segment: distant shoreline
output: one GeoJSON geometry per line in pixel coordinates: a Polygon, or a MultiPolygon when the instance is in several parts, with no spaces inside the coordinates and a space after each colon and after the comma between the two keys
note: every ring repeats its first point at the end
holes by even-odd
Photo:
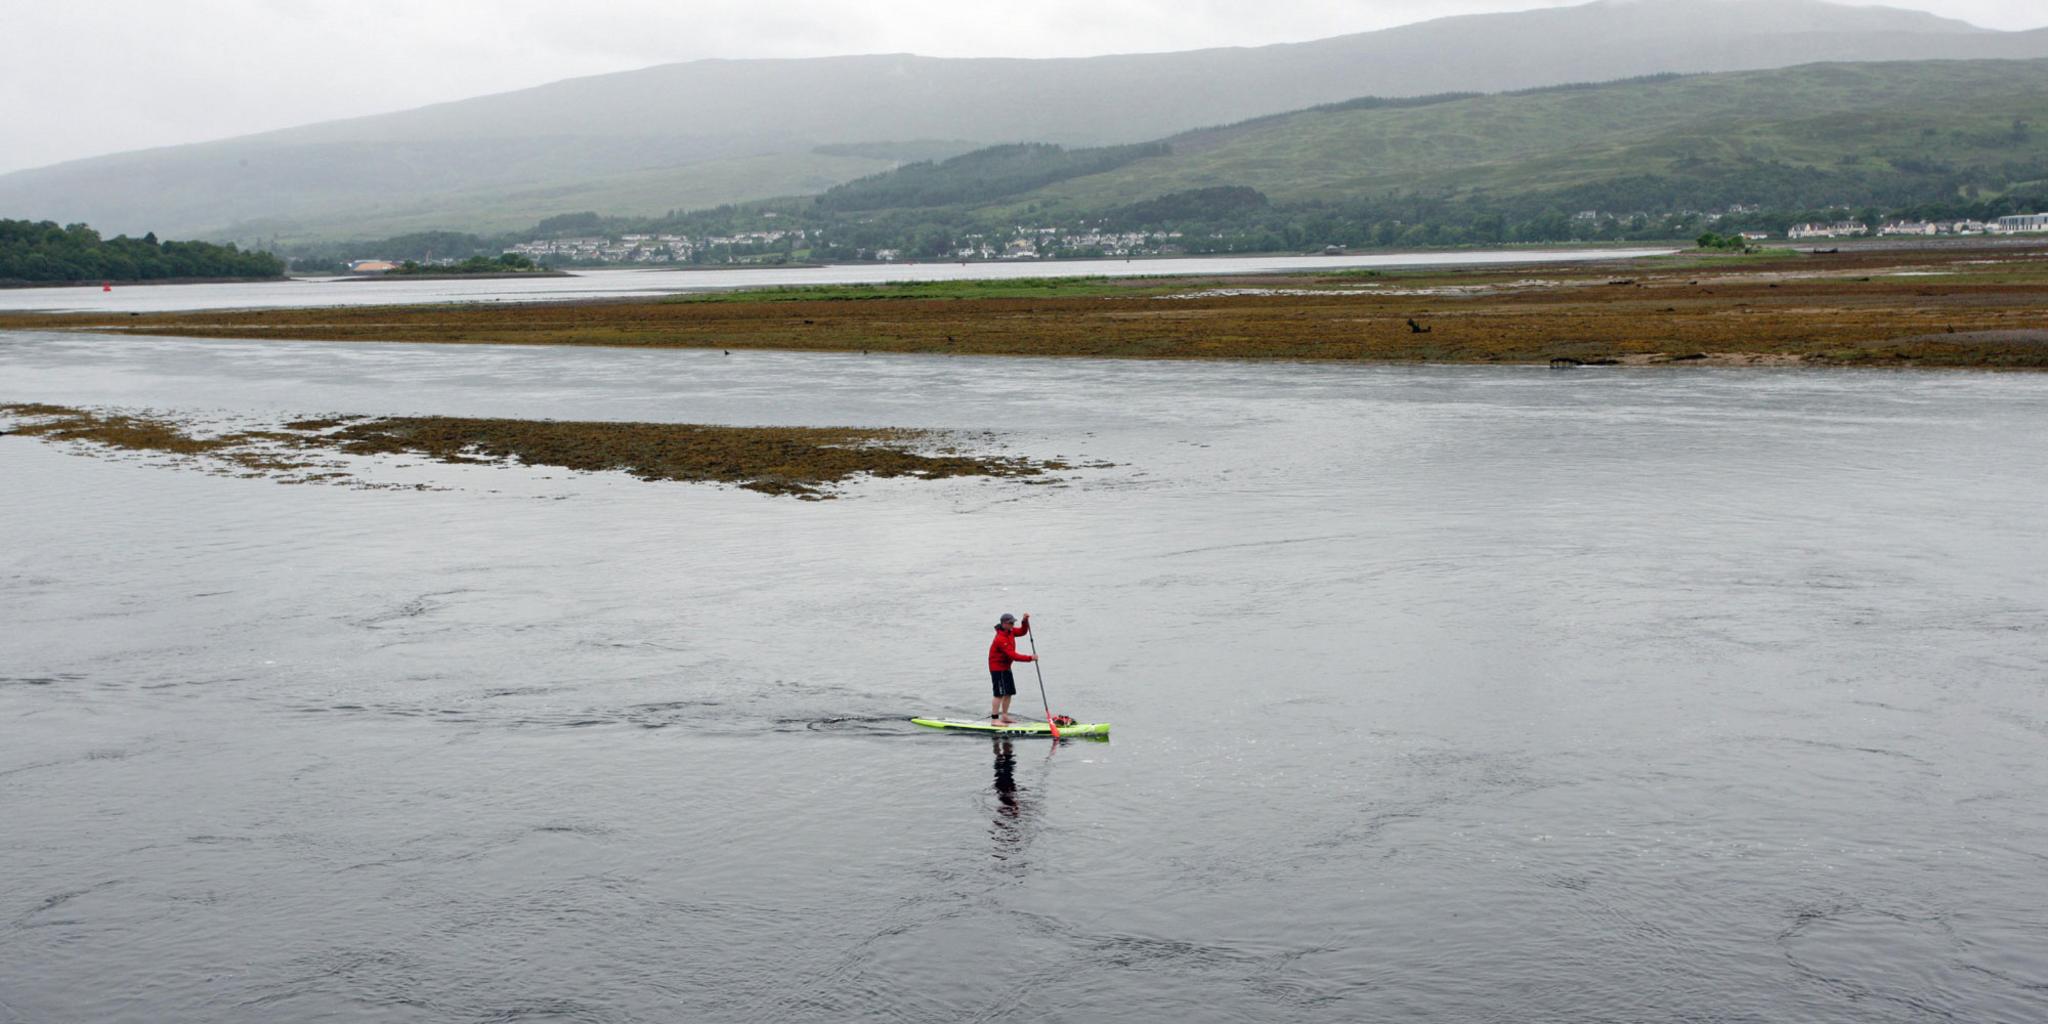
{"type": "MultiPolygon", "coordinates": [[[[1689,251],[1695,245],[1692,239],[1497,243],[1458,245],[1375,246],[1349,247],[1337,253],[1299,250],[1049,257],[1029,259],[956,259],[795,261],[784,263],[680,264],[603,263],[573,265],[562,269],[563,273],[630,272],[682,273],[844,268],[905,268],[939,266],[994,266],[1043,267],[1045,278],[1062,277],[1059,268],[1076,264],[1126,263],[1155,265],[1210,260],[1284,258],[1309,260],[1353,258],[1395,254],[1446,255],[1461,253],[1582,252],[1668,248],[1689,251]]],[[[1794,240],[1774,238],[1755,243],[1756,247],[1826,255],[1832,250],[1844,253],[2020,248],[2048,245],[2048,235],[1984,235],[1927,237],[1897,236],[1794,240]]]]}
{"type": "Polygon", "coordinates": [[[337,276],[336,282],[476,280],[539,278],[560,278],[577,276],[572,272],[564,270],[535,270],[480,273],[434,273],[400,274],[395,273],[337,276]]]}
{"type": "Polygon", "coordinates": [[[294,279],[288,275],[281,276],[164,278],[128,281],[108,279],[80,280],[49,282],[9,280],[0,280],[0,289],[77,288],[97,288],[107,284],[115,288],[168,285],[287,282],[294,279]]]}
{"type": "Polygon", "coordinates": [[[0,329],[62,329],[140,335],[319,341],[797,351],[873,354],[1496,365],[1838,367],[2048,370],[2048,238],[2029,246],[1842,246],[1838,252],[1687,253],[1630,259],[1486,266],[1305,269],[1280,273],[973,280],[851,286],[774,287],[651,299],[578,297],[565,301],[112,314],[0,315],[0,329]]]}
{"type": "MultiPolygon", "coordinates": [[[[642,265],[626,264],[604,264],[570,268],[576,270],[639,270],[661,272],[709,272],[800,269],[821,269],[832,266],[848,266],[889,265],[886,261],[846,261],[834,263],[823,263],[812,261],[792,261],[781,263],[737,263],[704,265],[696,264],[683,265],[667,264],[642,265]]],[[[952,262],[935,260],[930,262],[952,262]]]]}

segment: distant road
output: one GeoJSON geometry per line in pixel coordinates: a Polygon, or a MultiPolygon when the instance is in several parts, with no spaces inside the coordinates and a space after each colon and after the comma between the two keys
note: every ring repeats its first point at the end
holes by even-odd
{"type": "Polygon", "coordinates": [[[578,271],[558,277],[381,281],[373,285],[359,280],[326,278],[283,281],[176,285],[117,285],[111,292],[79,288],[35,288],[0,291],[0,311],[95,312],[169,312],[217,309],[302,308],[483,302],[558,302],[610,298],[650,297],[683,292],[783,286],[860,284],[907,281],[994,280],[1042,277],[1197,276],[1325,271],[1354,268],[1407,268],[1560,263],[1634,258],[1676,252],[1667,248],[1531,249],[1505,251],[1451,251],[1325,256],[1269,256],[1037,261],[907,263],[719,270],[633,269],[578,271]]]}

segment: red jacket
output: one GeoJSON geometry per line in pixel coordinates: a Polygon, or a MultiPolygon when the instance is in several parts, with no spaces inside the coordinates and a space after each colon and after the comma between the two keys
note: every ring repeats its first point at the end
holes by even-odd
{"type": "Polygon", "coordinates": [[[989,668],[993,671],[1008,670],[1013,662],[1029,662],[1035,660],[1032,656],[1017,652],[1014,641],[1015,637],[1029,634],[1029,624],[1027,620],[1012,631],[1000,626],[996,627],[996,634],[989,651],[989,668]]]}

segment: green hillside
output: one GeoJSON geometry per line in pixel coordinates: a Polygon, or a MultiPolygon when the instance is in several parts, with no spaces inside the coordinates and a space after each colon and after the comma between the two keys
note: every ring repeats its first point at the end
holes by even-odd
{"type": "Polygon", "coordinates": [[[1572,207],[1652,211],[1744,203],[1786,207],[1899,203],[2002,190],[2048,178],[2048,61],[1937,61],[1933,62],[1809,66],[1784,70],[1661,78],[1420,103],[1337,105],[1174,137],[1168,154],[1047,186],[1010,203],[1040,212],[1099,211],[1173,192],[1221,186],[1250,186],[1276,201],[1338,202],[1400,198],[1459,199],[1511,213],[1559,203],[1572,207]]]}
{"type": "Polygon", "coordinates": [[[1022,193],[1060,181],[1104,173],[1140,159],[1169,154],[1169,147],[1157,143],[1069,150],[1057,145],[1040,143],[990,147],[936,162],[925,161],[860,179],[827,190],[816,202],[821,209],[844,212],[906,207],[939,206],[1022,193]]]}

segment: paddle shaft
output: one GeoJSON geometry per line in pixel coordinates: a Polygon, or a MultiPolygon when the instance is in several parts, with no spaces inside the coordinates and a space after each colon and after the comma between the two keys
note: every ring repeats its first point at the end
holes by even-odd
{"type": "Polygon", "coordinates": [[[1042,705],[1045,709],[1046,721],[1054,739],[1059,739],[1059,732],[1050,710],[1035,642],[1036,632],[1034,631],[1026,634],[1031,647],[1034,669],[1041,691],[1042,705]]]}

